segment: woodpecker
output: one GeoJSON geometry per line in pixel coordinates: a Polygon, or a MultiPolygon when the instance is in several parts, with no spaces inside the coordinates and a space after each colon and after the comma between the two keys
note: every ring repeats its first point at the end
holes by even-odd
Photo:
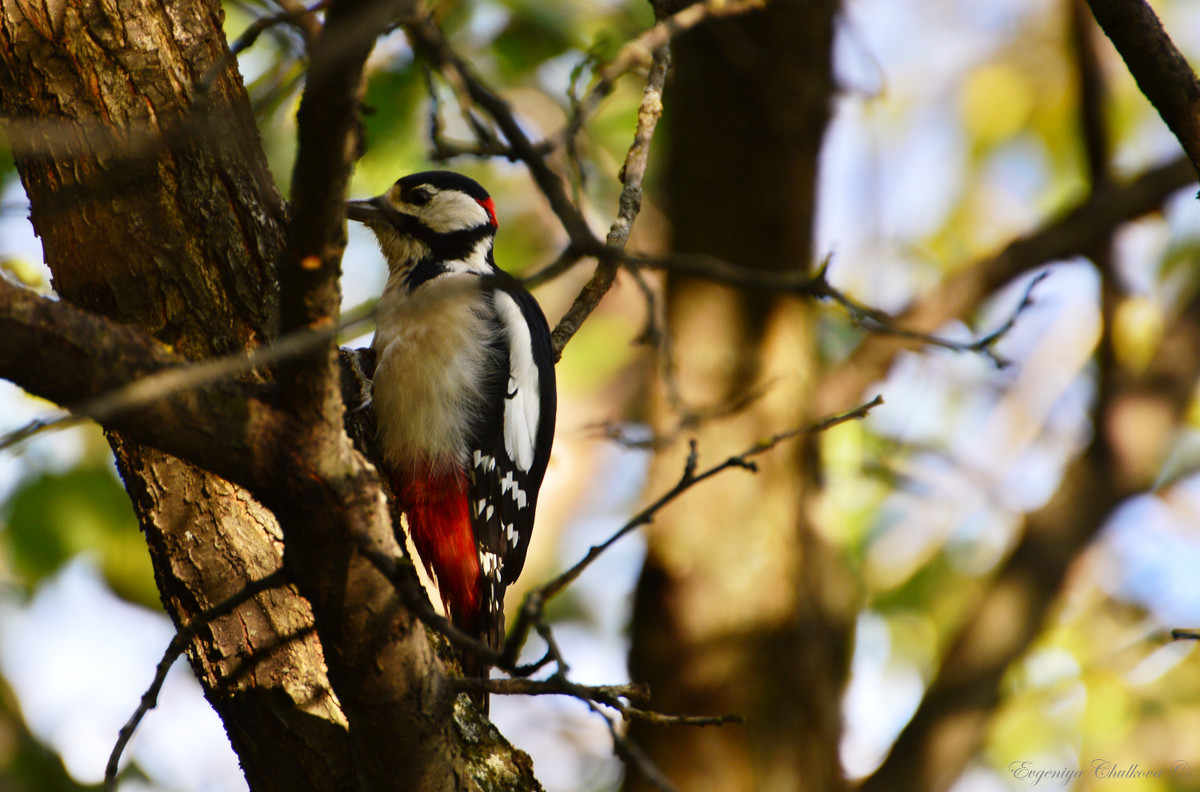
{"type": "MultiPolygon", "coordinates": [[[[452,623],[498,651],[504,646],[504,591],[522,571],[533,526],[536,503],[552,447],[556,408],[554,360],[548,323],[532,295],[495,264],[492,251],[497,222],[493,198],[472,179],[446,170],[405,175],[380,197],[347,202],[347,218],[363,223],[375,234],[390,272],[377,308],[373,402],[384,471],[405,514],[413,544],[438,590],[452,623]]],[[[488,665],[470,654],[463,656],[463,673],[487,679],[488,665]]]]}

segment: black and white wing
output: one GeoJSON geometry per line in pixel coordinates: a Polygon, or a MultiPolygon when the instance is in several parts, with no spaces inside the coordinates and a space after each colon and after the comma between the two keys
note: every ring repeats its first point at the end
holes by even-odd
{"type": "Polygon", "coordinates": [[[471,443],[469,495],[482,576],[482,607],[487,609],[486,618],[489,643],[498,649],[503,639],[503,598],[505,588],[517,579],[523,567],[533,526],[538,494],[546,469],[553,439],[556,407],[556,390],[550,330],[541,309],[532,296],[514,281],[490,292],[497,335],[496,375],[494,386],[500,398],[492,398],[487,415],[471,443]]]}

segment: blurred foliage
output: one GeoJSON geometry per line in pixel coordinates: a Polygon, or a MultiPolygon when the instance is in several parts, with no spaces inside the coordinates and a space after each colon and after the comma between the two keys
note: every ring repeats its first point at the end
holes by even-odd
{"type": "MultiPolygon", "coordinates": [[[[948,273],[961,270],[1081,197],[1087,188],[1068,15],[1062,3],[849,0],[843,40],[868,65],[840,64],[845,88],[834,133],[856,140],[850,160],[862,170],[834,171],[820,198],[822,214],[848,204],[850,221],[833,226],[834,276],[854,296],[872,305],[904,306],[948,273]]],[[[1093,426],[1072,399],[1097,373],[1085,367],[1052,398],[1036,437],[1018,440],[1021,425],[996,422],[1007,395],[1051,326],[1034,310],[1007,339],[1017,366],[998,373],[976,359],[957,358],[897,371],[879,387],[916,382],[920,386],[887,404],[907,411],[840,427],[821,438],[825,489],[815,509],[825,536],[836,543],[864,591],[867,612],[887,625],[888,651],[863,661],[878,667],[913,667],[924,681],[933,678],[942,653],[1013,541],[1022,510],[1022,467],[1036,467],[1033,479],[1055,480],[1093,426]]],[[[1200,663],[1189,645],[1166,645],[1160,620],[1145,601],[1119,589],[1120,563],[1082,560],[1049,631],[1004,680],[1005,697],[983,756],[996,788],[1016,788],[1005,769],[1016,758],[1060,757],[1066,767],[1097,756],[1167,768],[1176,759],[1200,758],[1200,663]]],[[[645,0],[548,3],[531,0],[435,3],[433,8],[459,51],[513,105],[536,138],[557,134],[568,122],[572,98],[587,90],[592,67],[654,21],[645,0]]],[[[563,235],[523,168],[502,160],[428,160],[431,100],[424,68],[398,31],[381,41],[369,65],[364,123],[367,149],[354,174],[354,195],[378,194],[405,172],[451,167],[480,179],[495,196],[501,224],[495,257],[511,272],[532,273],[552,260],[563,235]]],[[[2,560],[26,595],[78,552],[94,555],[112,589],[132,602],[159,607],[144,544],[112,468],[88,456],[73,470],[23,473],[0,510],[2,560]]],[[[1173,210],[1183,221],[1152,220],[1143,231],[1157,241],[1122,254],[1123,271],[1136,281],[1117,309],[1113,340],[1118,362],[1136,374],[1160,351],[1179,312],[1200,290],[1200,237],[1187,205],[1173,210]]],[[[647,351],[632,344],[645,319],[638,289],[623,280],[571,344],[558,370],[564,395],[604,393],[609,402],[589,412],[573,401],[563,407],[559,443],[578,441],[581,425],[638,414],[647,351]]],[[[305,65],[295,33],[283,29],[265,35],[239,58],[275,178],[286,195],[295,150],[294,117],[305,65]]],[[[556,151],[552,164],[571,176],[597,230],[615,213],[618,170],[632,136],[641,86],[637,75],[623,79],[576,141],[577,162],[556,151]]],[[[1108,128],[1117,175],[1137,172],[1169,151],[1160,122],[1113,53],[1104,48],[1108,128]]],[[[56,757],[31,741],[0,678],[0,789],[76,790],[56,757]]],[[[819,320],[823,359],[832,367],[847,357],[864,338],[861,330],[832,308],[819,320]]],[[[472,138],[449,86],[432,79],[447,139],[466,143],[472,138]]],[[[588,273],[582,268],[538,290],[552,322],[565,308],[588,273]]],[[[270,6],[255,2],[225,3],[227,34],[234,38],[270,6]]],[[[652,171],[638,232],[649,225],[651,249],[667,231],[653,226],[656,174],[652,171]]],[[[554,601],[555,618],[580,619],[587,612],[574,591],[554,601]]],[[[1188,29],[1181,2],[1158,3],[1170,31],[1188,29]]],[[[12,155],[0,145],[0,184],[13,179],[12,155]]],[[[1181,789],[1170,781],[1122,784],[1121,789],[1181,789]]],[[[556,542],[558,526],[541,521],[538,542],[556,542]]],[[[1192,398],[1192,431],[1200,427],[1200,401],[1192,398]]],[[[650,165],[663,161],[661,129],[650,165]]],[[[1073,296],[1053,291],[1037,308],[1073,296]]],[[[573,460],[574,475],[587,476],[589,464],[573,460]]],[[[348,274],[361,253],[347,252],[348,274]]],[[[1102,539],[1090,555],[1107,557],[1102,539]]]]}
{"type": "Polygon", "coordinates": [[[24,722],[15,696],[4,679],[0,676],[0,792],[94,792],[101,789],[102,785],[82,785],[74,781],[66,770],[60,757],[53,751],[41,744],[29,732],[24,722]]]}
{"type": "Polygon", "coordinates": [[[0,187],[6,187],[10,180],[16,178],[16,174],[15,165],[10,148],[6,145],[0,145],[0,187]]]}
{"type": "Polygon", "coordinates": [[[424,150],[423,112],[426,108],[427,94],[422,66],[408,58],[389,68],[374,71],[367,82],[365,117],[366,153],[358,164],[356,187],[363,187],[365,192],[372,195],[382,193],[404,173],[418,169],[424,150]]]}
{"type": "Polygon", "coordinates": [[[63,473],[40,473],[21,482],[3,506],[0,542],[20,583],[28,593],[79,553],[86,553],[95,557],[106,581],[119,596],[153,609],[159,609],[159,596],[144,543],[127,496],[110,466],[106,464],[86,463],[63,473]]]}

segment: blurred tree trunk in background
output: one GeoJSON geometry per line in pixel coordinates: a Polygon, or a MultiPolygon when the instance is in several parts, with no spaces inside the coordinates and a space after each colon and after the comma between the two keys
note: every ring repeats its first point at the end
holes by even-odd
{"type": "MultiPolygon", "coordinates": [[[[738,711],[746,724],[712,729],[633,726],[632,735],[671,780],[684,790],[834,790],[845,787],[838,755],[841,697],[847,674],[856,601],[847,575],[809,523],[806,502],[818,481],[816,442],[805,438],[758,460],[759,472],[725,474],[669,508],[648,530],[648,554],[635,600],[630,665],[633,679],[650,683],[655,710],[704,715],[738,711]]],[[[669,132],[666,195],[675,251],[718,256],[741,266],[776,271],[811,270],[813,217],[819,156],[835,90],[831,72],[834,0],[774,2],[759,12],[700,26],[677,40],[666,108],[669,132]]],[[[812,304],[774,295],[741,291],[677,276],[668,282],[667,319],[678,371],[655,394],[655,431],[666,434],[687,415],[745,404],[734,416],[703,423],[695,433],[702,466],[720,461],[785,428],[804,425],[814,419],[811,396],[818,368],[812,304]]],[[[652,470],[650,492],[678,479],[687,450],[680,441],[658,455],[652,470]]],[[[626,789],[650,789],[644,777],[628,772],[626,789]]]]}

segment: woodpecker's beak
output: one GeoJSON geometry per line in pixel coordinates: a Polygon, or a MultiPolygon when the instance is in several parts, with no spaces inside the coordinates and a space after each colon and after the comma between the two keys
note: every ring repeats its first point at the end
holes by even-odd
{"type": "Polygon", "coordinates": [[[377,203],[378,198],[366,200],[351,200],[346,202],[346,215],[348,219],[360,222],[367,223],[384,219],[384,215],[377,203]]]}
{"type": "Polygon", "coordinates": [[[384,195],[365,200],[351,200],[346,202],[346,213],[348,219],[364,223],[375,231],[381,228],[389,228],[403,235],[412,233],[417,220],[410,215],[400,212],[392,205],[384,195]]]}

